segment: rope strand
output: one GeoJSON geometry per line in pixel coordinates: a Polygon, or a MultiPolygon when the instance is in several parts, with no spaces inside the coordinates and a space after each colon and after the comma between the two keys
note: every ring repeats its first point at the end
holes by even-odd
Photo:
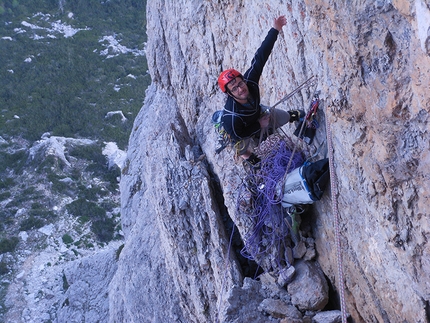
{"type": "Polygon", "coordinates": [[[343,270],[342,256],[341,252],[340,231],[340,225],[338,208],[337,201],[338,192],[337,181],[336,175],[334,170],[333,155],[332,138],[330,126],[327,116],[326,117],[326,124],[327,138],[329,157],[329,164],[330,178],[332,198],[332,209],[334,217],[335,233],[336,254],[337,258],[337,262],[338,278],[339,282],[338,285],[340,296],[341,309],[342,319],[342,323],[347,323],[347,318],[344,292],[345,288],[343,270]]]}

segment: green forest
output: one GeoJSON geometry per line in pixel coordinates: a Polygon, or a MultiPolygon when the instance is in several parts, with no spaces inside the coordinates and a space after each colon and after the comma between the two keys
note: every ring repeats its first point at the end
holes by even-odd
{"type": "Polygon", "coordinates": [[[128,53],[109,58],[99,54],[104,48],[100,39],[104,36],[114,36],[122,46],[135,50],[143,51],[146,40],[145,23],[145,1],[94,1],[25,1],[0,1],[0,18],[4,23],[0,25],[1,44],[0,49],[0,60],[2,64],[0,71],[0,87],[1,111],[0,126],[2,136],[20,136],[31,141],[38,140],[43,133],[48,132],[57,136],[89,138],[116,142],[122,150],[126,147],[133,121],[143,103],[145,90],[150,82],[145,57],[128,53]],[[60,34],[54,34],[55,38],[49,37],[48,32],[41,29],[32,30],[19,24],[22,20],[34,25],[48,28],[48,23],[59,21],[76,29],[84,29],[67,38],[60,34]],[[128,120],[125,124],[118,118],[105,118],[107,112],[121,110],[128,120]],[[16,32],[17,27],[27,31],[22,33],[16,32]],[[31,33],[38,36],[37,41],[31,33]],[[29,57],[32,62],[25,62],[29,57]]]}

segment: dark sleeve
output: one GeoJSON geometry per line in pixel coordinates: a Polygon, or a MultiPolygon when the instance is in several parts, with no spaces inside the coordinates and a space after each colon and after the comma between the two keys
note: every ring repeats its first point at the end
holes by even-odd
{"type": "Polygon", "coordinates": [[[257,83],[258,82],[263,70],[263,68],[269,57],[276,41],[279,33],[279,31],[274,28],[271,28],[268,33],[266,37],[262,43],[259,49],[257,50],[251,63],[251,67],[244,73],[244,78],[247,80],[251,80],[257,83]]]}

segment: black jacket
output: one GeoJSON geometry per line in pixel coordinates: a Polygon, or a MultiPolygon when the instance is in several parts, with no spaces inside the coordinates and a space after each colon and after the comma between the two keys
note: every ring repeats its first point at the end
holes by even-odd
{"type": "Polygon", "coordinates": [[[222,121],[224,129],[230,136],[232,140],[237,141],[253,136],[259,133],[260,129],[259,119],[261,114],[260,99],[260,93],[258,83],[263,70],[263,68],[270,55],[279,33],[276,29],[271,28],[251,62],[251,66],[243,75],[246,83],[249,89],[250,96],[254,99],[249,104],[243,105],[237,102],[229,95],[225,106],[222,121]]]}

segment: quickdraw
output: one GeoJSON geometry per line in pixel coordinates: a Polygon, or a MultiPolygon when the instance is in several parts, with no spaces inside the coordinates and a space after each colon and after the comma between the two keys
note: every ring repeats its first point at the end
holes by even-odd
{"type": "Polygon", "coordinates": [[[319,99],[318,94],[315,94],[311,103],[309,110],[306,115],[303,121],[299,123],[294,133],[298,137],[304,140],[308,144],[312,143],[316,133],[316,129],[319,127],[319,123],[317,121],[315,117],[319,106],[319,99]]]}
{"type": "Polygon", "coordinates": [[[314,96],[314,100],[312,101],[310,109],[307,114],[305,118],[308,127],[313,127],[318,128],[319,124],[318,123],[315,119],[315,117],[319,107],[319,98],[318,94],[315,94],[314,96]]]}

